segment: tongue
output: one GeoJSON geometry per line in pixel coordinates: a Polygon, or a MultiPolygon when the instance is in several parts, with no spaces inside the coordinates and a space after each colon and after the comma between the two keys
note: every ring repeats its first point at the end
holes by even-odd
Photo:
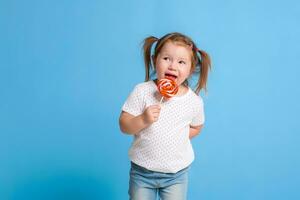
{"type": "Polygon", "coordinates": [[[165,75],[166,78],[170,79],[175,80],[175,76],[169,75],[165,75]]]}

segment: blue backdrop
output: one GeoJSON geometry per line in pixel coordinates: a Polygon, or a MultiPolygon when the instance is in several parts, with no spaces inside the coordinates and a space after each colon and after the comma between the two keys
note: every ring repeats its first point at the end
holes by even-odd
{"type": "Polygon", "coordinates": [[[0,199],[7,200],[66,200],[92,200],[97,199],[118,200],[127,199],[129,162],[127,154],[132,138],[119,132],[118,119],[121,107],[134,85],[144,80],[144,69],[141,48],[141,41],[150,34],[159,37],[169,32],[179,31],[192,37],[200,47],[211,55],[213,66],[209,79],[207,95],[201,94],[205,103],[206,123],[201,135],[193,140],[196,156],[190,174],[189,200],[217,200],[221,199],[240,200],[266,200],[299,199],[300,170],[299,147],[300,138],[299,117],[300,108],[299,69],[300,41],[299,36],[300,2],[295,0],[280,1],[276,0],[187,1],[171,0],[162,1],[156,0],[142,1],[138,0],[122,1],[111,0],[91,1],[76,0],[34,1],[0,0],[0,184],[0,199]]]}

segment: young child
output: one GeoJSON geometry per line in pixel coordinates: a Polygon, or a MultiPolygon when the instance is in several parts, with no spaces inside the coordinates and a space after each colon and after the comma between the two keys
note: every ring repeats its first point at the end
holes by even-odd
{"type": "Polygon", "coordinates": [[[203,102],[201,98],[198,94],[202,88],[206,90],[207,75],[211,65],[210,59],[207,53],[197,48],[194,42],[188,37],[180,33],[168,33],[160,39],[152,36],[146,38],[143,45],[144,53],[144,59],[146,71],[146,79],[144,83],[137,84],[122,107],[122,111],[119,122],[121,131],[134,136],[134,140],[129,151],[129,155],[131,162],[129,189],[129,195],[131,200],[154,200],[158,197],[163,200],[183,200],[187,198],[188,171],[190,165],[194,159],[194,154],[190,139],[199,134],[204,122],[204,117],[203,102]],[[157,81],[165,78],[174,79],[178,86],[178,92],[174,97],[164,100],[160,103],[161,96],[157,88],[157,81]],[[188,86],[188,80],[194,73],[199,76],[195,92],[188,86]],[[154,80],[150,80],[150,74],[152,71],[158,78],[154,80]],[[153,55],[151,55],[151,48],[155,44],[153,55]]]}

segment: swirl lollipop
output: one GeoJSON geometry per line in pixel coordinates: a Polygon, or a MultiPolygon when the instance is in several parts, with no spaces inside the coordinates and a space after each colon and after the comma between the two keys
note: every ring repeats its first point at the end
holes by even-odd
{"type": "Polygon", "coordinates": [[[157,84],[158,90],[162,96],[160,103],[162,102],[163,98],[167,98],[167,99],[172,97],[176,95],[178,91],[178,87],[176,83],[173,79],[167,78],[162,78],[164,79],[160,79],[157,84]]]}

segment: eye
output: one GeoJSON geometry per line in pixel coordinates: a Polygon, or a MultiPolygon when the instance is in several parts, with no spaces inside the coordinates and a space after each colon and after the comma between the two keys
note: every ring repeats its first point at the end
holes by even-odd
{"type": "Polygon", "coordinates": [[[168,57],[163,57],[164,60],[169,61],[171,59],[168,57]]]}
{"type": "Polygon", "coordinates": [[[184,64],[185,66],[186,62],[184,61],[179,61],[179,64],[184,64]]]}

